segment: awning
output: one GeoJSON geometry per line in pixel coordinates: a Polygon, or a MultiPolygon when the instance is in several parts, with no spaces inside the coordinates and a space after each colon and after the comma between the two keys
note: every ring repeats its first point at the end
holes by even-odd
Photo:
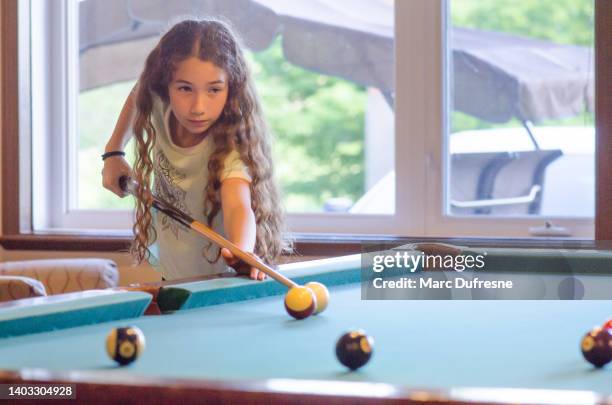
{"type": "MultiPolygon", "coordinates": [[[[156,41],[157,36],[175,15],[216,16],[230,21],[244,40],[246,46],[256,51],[267,48],[277,35],[281,35],[284,54],[288,61],[309,70],[346,79],[362,85],[375,87],[392,99],[394,88],[394,17],[392,0],[196,0],[84,0],[78,5],[81,19],[80,34],[81,69],[80,88],[84,90],[123,80],[136,78],[142,68],[145,57],[156,41]]],[[[514,35],[463,28],[451,28],[450,33],[451,60],[454,74],[451,90],[454,109],[491,122],[505,122],[514,117],[535,122],[545,119],[573,116],[594,106],[593,50],[585,47],[564,45],[514,35]]]]}

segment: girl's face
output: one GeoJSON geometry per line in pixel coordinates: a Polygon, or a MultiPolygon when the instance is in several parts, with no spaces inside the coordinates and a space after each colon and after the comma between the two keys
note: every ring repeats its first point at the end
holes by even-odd
{"type": "Polygon", "coordinates": [[[169,91],[170,107],[179,124],[188,132],[194,135],[201,134],[213,125],[222,113],[228,96],[228,90],[227,75],[224,70],[210,62],[201,60],[195,57],[190,58],[178,63],[172,81],[169,85],[169,91]]]}

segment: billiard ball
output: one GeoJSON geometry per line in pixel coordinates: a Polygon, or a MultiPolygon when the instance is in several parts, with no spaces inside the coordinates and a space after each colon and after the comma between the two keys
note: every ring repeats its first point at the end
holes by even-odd
{"type": "Polygon", "coordinates": [[[612,330],[600,327],[596,327],[585,335],[582,340],[581,345],[582,353],[585,359],[599,369],[604,366],[612,360],[612,330]]]}
{"type": "Polygon", "coordinates": [[[356,370],[366,364],[370,359],[372,355],[374,344],[373,338],[369,336],[362,330],[358,330],[345,333],[338,340],[336,346],[336,355],[340,363],[352,370],[356,370]]]}
{"type": "Polygon", "coordinates": [[[119,327],[111,330],[106,339],[106,348],[108,356],[121,365],[128,365],[137,359],[143,351],[145,347],[145,340],[144,335],[138,327],[132,326],[126,327],[119,327]]]}
{"type": "Polygon", "coordinates": [[[316,299],[316,308],[314,314],[318,314],[324,311],[328,305],[329,299],[329,292],[327,288],[322,283],[316,282],[310,282],[305,284],[305,286],[313,291],[315,295],[316,299]]]}
{"type": "Polygon", "coordinates": [[[284,303],[287,311],[291,316],[297,319],[303,319],[308,317],[313,314],[316,308],[316,296],[312,290],[304,286],[296,286],[291,288],[286,294],[284,303]]]}

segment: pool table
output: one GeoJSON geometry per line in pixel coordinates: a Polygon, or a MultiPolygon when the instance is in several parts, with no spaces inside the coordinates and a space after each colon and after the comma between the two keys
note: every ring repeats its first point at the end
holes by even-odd
{"type": "MultiPolygon", "coordinates": [[[[78,325],[58,330],[35,330],[41,322],[27,323],[29,330],[0,338],[0,384],[26,384],[75,383],[76,398],[83,401],[166,402],[192,401],[268,403],[274,402],[331,403],[612,403],[612,365],[596,370],[583,359],[580,350],[581,337],[589,330],[612,316],[612,299],[551,299],[531,300],[509,299],[418,299],[362,300],[362,267],[361,254],[279,266],[285,275],[301,283],[316,279],[328,285],[332,297],[326,312],[300,321],[290,318],[283,308],[282,287],[270,280],[258,282],[236,277],[224,277],[161,286],[159,300],[180,299],[168,313],[156,316],[138,316],[125,310],[119,320],[104,319],[102,310],[78,325]],[[116,365],[105,355],[105,337],[113,326],[138,325],[146,337],[146,350],[136,362],[123,368],[116,365]],[[376,341],[371,362],[351,373],[334,358],[335,342],[343,332],[357,328],[365,330],[376,341]]],[[[518,264],[517,274],[536,277],[554,292],[553,284],[564,281],[565,274],[558,274],[559,259],[571,264],[573,275],[587,286],[592,283],[612,290],[611,253],[591,251],[537,252],[531,255],[512,249],[493,249],[489,256],[499,270],[501,258],[518,264]]],[[[126,301],[141,300],[141,292],[126,301]]],[[[511,262],[504,271],[512,270],[511,262]]]]}

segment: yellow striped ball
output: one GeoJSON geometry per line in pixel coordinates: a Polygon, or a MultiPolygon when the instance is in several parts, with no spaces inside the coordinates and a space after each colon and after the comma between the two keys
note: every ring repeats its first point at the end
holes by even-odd
{"type": "Polygon", "coordinates": [[[291,288],[287,293],[284,301],[287,312],[293,317],[297,319],[303,319],[313,314],[316,308],[316,298],[314,292],[310,289],[304,286],[297,286],[291,288]]]}
{"type": "Polygon", "coordinates": [[[144,350],[145,346],[145,340],[144,335],[138,327],[132,326],[122,327],[112,329],[106,339],[106,349],[108,356],[122,366],[130,364],[137,359],[144,350]]]}
{"type": "Polygon", "coordinates": [[[329,300],[329,292],[325,285],[321,283],[317,282],[309,282],[304,286],[312,290],[315,295],[316,299],[316,308],[314,314],[318,314],[322,312],[327,308],[329,300]]]}

